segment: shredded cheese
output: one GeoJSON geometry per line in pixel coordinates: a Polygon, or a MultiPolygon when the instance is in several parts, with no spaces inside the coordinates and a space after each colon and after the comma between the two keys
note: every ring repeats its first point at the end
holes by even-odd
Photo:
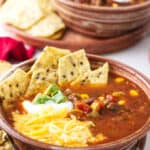
{"type": "Polygon", "coordinates": [[[106,139],[106,137],[101,134],[94,136],[93,135],[90,130],[90,127],[94,127],[94,123],[91,121],[82,121],[76,120],[76,118],[75,117],[71,118],[67,118],[67,109],[55,110],[50,109],[52,110],[43,110],[43,111],[36,114],[21,114],[14,112],[13,115],[14,123],[14,127],[23,134],[33,139],[50,144],[73,147],[74,145],[75,147],[82,146],[88,146],[89,143],[95,143],[100,142],[106,139]]]}

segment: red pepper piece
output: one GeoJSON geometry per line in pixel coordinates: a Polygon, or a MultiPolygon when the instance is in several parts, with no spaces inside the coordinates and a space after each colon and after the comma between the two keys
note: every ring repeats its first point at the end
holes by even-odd
{"type": "Polygon", "coordinates": [[[104,103],[100,101],[99,104],[100,109],[103,109],[105,105],[104,104],[104,103]]]}
{"type": "Polygon", "coordinates": [[[92,112],[91,111],[91,109],[89,105],[85,103],[81,102],[76,102],[75,106],[77,106],[75,107],[81,110],[86,113],[92,112]]]}

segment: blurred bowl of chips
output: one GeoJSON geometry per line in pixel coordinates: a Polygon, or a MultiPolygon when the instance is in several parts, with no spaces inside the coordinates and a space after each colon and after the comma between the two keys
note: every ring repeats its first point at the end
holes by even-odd
{"type": "Polygon", "coordinates": [[[61,38],[63,34],[65,29],[65,25],[61,18],[55,13],[51,5],[51,0],[31,0],[30,3],[28,1],[24,0],[18,0],[20,1],[14,0],[6,0],[0,7],[0,22],[3,24],[8,24],[19,30],[24,32],[25,33],[32,36],[33,37],[37,37],[41,38],[50,39],[52,40],[61,38]],[[11,14],[10,12],[11,9],[11,14]]]}
{"type": "MultiPolygon", "coordinates": [[[[150,20],[150,2],[149,0],[141,2],[137,4],[124,6],[120,6],[112,0],[111,5],[112,6],[98,6],[82,3],[75,2],[70,0],[52,0],[52,3],[54,7],[64,21],[65,21],[66,25],[75,30],[84,34],[97,37],[115,37],[136,29],[139,28],[145,24],[150,20]]],[[[121,0],[122,2],[127,0],[121,0]]],[[[110,0],[106,0],[109,1],[110,4],[110,0]]],[[[117,1],[119,0],[114,0],[117,1]]]]}

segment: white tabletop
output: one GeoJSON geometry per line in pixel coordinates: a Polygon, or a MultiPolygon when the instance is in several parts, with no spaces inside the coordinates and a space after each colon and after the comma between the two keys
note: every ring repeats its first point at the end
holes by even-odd
{"type": "MultiPolygon", "coordinates": [[[[149,36],[140,41],[139,43],[134,46],[123,51],[121,51],[114,53],[102,55],[109,58],[117,60],[129,65],[138,70],[144,74],[148,77],[150,78],[150,36],[149,36]]],[[[150,150],[150,133],[149,136],[147,140],[146,146],[144,150],[150,150]]],[[[8,33],[7,35],[0,25],[0,36],[4,36],[8,35],[8,33]]]]}

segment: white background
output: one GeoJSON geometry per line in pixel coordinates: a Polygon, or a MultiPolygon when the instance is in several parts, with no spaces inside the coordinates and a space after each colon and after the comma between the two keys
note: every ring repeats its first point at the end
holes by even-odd
{"type": "MultiPolygon", "coordinates": [[[[150,36],[149,36],[140,41],[139,43],[134,46],[123,51],[118,52],[109,54],[105,54],[104,56],[105,56],[112,59],[118,60],[133,67],[138,70],[144,74],[148,77],[150,78],[150,36]]],[[[150,150],[150,133],[147,140],[146,146],[144,150],[150,150]]],[[[7,35],[4,31],[0,25],[0,36],[4,36],[7,35]]]]}

